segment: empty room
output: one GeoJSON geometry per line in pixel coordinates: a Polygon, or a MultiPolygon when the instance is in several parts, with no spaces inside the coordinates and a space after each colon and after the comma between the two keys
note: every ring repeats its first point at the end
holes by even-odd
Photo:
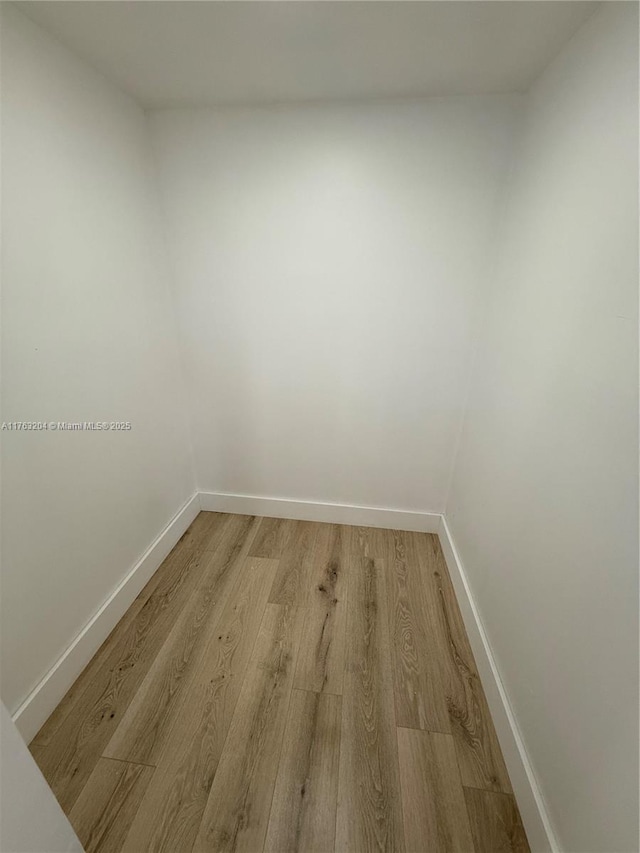
{"type": "Polygon", "coordinates": [[[1,16],[0,159],[2,328],[0,853],[509,853],[639,853],[638,463],[638,3],[564,1],[210,0],[2,0],[1,16]]]}

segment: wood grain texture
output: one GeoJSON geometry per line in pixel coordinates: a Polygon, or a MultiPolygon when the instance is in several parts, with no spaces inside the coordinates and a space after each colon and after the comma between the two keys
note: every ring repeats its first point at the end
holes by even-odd
{"type": "Polygon", "coordinates": [[[436,621],[441,632],[440,643],[443,652],[438,657],[446,690],[448,711],[463,785],[511,793],[511,786],[480,680],[452,585],[437,537],[427,534],[411,534],[415,540],[421,569],[430,585],[429,600],[435,611],[436,621]]]}
{"type": "Polygon", "coordinates": [[[183,549],[188,551],[201,550],[210,550],[219,531],[223,530],[232,516],[227,513],[218,513],[200,512],[194,521],[176,544],[174,551],[179,552],[183,549]]]}
{"type": "Polygon", "coordinates": [[[70,821],[86,853],[117,853],[121,847],[135,813],[154,771],[151,767],[102,758],[97,763],[83,790],[69,814],[70,821]]]}
{"type": "Polygon", "coordinates": [[[177,710],[173,727],[158,757],[158,765],[123,848],[131,853],[142,850],[167,851],[191,850],[198,830],[231,721],[277,566],[277,561],[250,557],[244,564],[238,581],[211,636],[199,667],[194,671],[177,710]]]}
{"type": "Polygon", "coordinates": [[[464,792],[476,853],[530,853],[530,849],[514,798],[510,795],[465,787],[464,792]]]}
{"type": "Polygon", "coordinates": [[[325,853],[334,849],[338,780],[338,768],[341,720],[341,700],[338,696],[294,690],[292,695],[264,850],[270,853],[294,853],[299,850],[308,853],[325,853]]]}
{"type": "Polygon", "coordinates": [[[301,608],[269,604],[266,608],[250,667],[246,676],[210,793],[200,829],[193,850],[199,853],[214,850],[218,853],[225,851],[254,851],[262,849],[268,822],[294,672],[295,662],[304,612],[301,608]]]}
{"type": "Polygon", "coordinates": [[[346,528],[346,536],[348,540],[348,547],[350,552],[353,556],[379,558],[383,559],[387,557],[389,531],[377,528],[362,526],[350,526],[346,528]]]}
{"type": "Polygon", "coordinates": [[[56,736],[67,715],[72,712],[75,703],[89,685],[93,686],[114,647],[127,632],[140,611],[158,588],[170,581],[195,555],[203,550],[217,528],[223,527],[229,515],[220,513],[205,513],[201,512],[180,539],[158,569],[143,588],[134,601],[37,734],[30,743],[30,748],[37,750],[48,745],[56,736]]]}
{"type": "Polygon", "coordinates": [[[231,516],[218,539],[217,550],[208,553],[209,557],[197,587],[186,604],[140,686],[103,754],[108,757],[154,765],[173,719],[173,714],[191,668],[199,666],[206,641],[238,576],[239,569],[257,528],[256,520],[249,516],[231,516]]]}
{"type": "Polygon", "coordinates": [[[433,852],[463,850],[528,852],[526,840],[459,610],[437,538],[429,534],[201,512],[31,744],[32,752],[90,853],[263,851],[433,852]]]}
{"type": "Polygon", "coordinates": [[[294,685],[300,689],[337,694],[342,694],[346,633],[347,601],[347,576],[348,556],[343,526],[324,524],[318,530],[310,573],[307,616],[304,623],[294,685]]]}
{"type": "Polygon", "coordinates": [[[352,853],[359,851],[403,851],[404,847],[390,649],[388,630],[384,564],[376,558],[352,558],[349,568],[349,611],[347,665],[343,695],[343,708],[336,841],[336,850],[352,853]]]}
{"type": "Polygon", "coordinates": [[[296,523],[288,519],[268,518],[262,518],[259,529],[249,552],[249,556],[253,556],[276,559],[283,556],[295,524],[296,523]]]}
{"type": "Polygon", "coordinates": [[[438,622],[427,600],[429,590],[424,578],[416,568],[418,561],[415,552],[415,537],[399,531],[384,531],[387,535],[387,582],[395,704],[397,725],[407,727],[447,733],[451,731],[445,686],[439,660],[449,652],[441,643],[443,633],[438,630],[438,622]]]}
{"type": "Polygon", "coordinates": [[[312,522],[302,521],[295,521],[293,525],[287,549],[280,561],[279,569],[275,579],[268,603],[292,606],[305,606],[307,602],[309,577],[310,568],[312,564],[316,538],[320,525],[312,522]]]}
{"type": "Polygon", "coordinates": [[[76,800],[163,643],[174,622],[200,577],[209,557],[205,550],[176,565],[175,569],[153,592],[122,635],[110,648],[94,678],[74,700],[55,736],[46,747],[33,746],[32,753],[63,809],[70,809],[76,800]]]}
{"type": "Polygon", "coordinates": [[[406,845],[408,851],[427,850],[434,853],[468,853],[473,850],[472,836],[465,808],[465,800],[457,765],[455,747],[451,735],[399,728],[398,733],[399,757],[406,845]]]}

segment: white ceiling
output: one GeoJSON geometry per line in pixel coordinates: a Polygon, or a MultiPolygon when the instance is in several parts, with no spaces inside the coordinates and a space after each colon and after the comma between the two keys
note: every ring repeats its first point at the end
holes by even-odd
{"type": "Polygon", "coordinates": [[[306,2],[160,2],[155,0],[102,2],[48,0],[16,3],[22,10],[150,109],[168,106],[325,100],[330,99],[429,96],[524,91],[598,4],[573,0],[568,2],[513,0],[499,2],[336,2],[321,0],[306,2]]]}

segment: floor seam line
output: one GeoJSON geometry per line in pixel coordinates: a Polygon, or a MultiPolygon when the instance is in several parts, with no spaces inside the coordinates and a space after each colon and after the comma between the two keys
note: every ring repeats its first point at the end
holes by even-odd
{"type": "Polygon", "coordinates": [[[117,757],[111,756],[107,756],[103,754],[99,758],[109,761],[117,761],[121,763],[130,764],[136,766],[148,767],[152,769],[157,769],[157,765],[154,765],[138,761],[133,761],[129,759],[125,759],[117,757]]]}

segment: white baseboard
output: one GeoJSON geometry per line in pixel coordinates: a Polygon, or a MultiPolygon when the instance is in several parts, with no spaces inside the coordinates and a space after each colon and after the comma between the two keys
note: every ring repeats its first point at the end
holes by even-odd
{"type": "Polygon", "coordinates": [[[561,849],[550,821],[543,797],[526,752],[509,699],[506,693],[461,560],[445,518],[441,516],[439,535],[441,544],[487,700],[531,849],[535,853],[557,853],[561,849]]]}
{"type": "Polygon", "coordinates": [[[202,511],[213,511],[322,522],[434,533],[439,531],[440,513],[421,512],[373,507],[261,497],[220,493],[200,492],[201,507],[202,511]]]}
{"type": "Polygon", "coordinates": [[[72,642],[66,650],[24,700],[12,716],[15,723],[24,739],[29,742],[47,719],[150,578],[196,517],[200,510],[199,496],[197,492],[177,513],[72,642]]]}

